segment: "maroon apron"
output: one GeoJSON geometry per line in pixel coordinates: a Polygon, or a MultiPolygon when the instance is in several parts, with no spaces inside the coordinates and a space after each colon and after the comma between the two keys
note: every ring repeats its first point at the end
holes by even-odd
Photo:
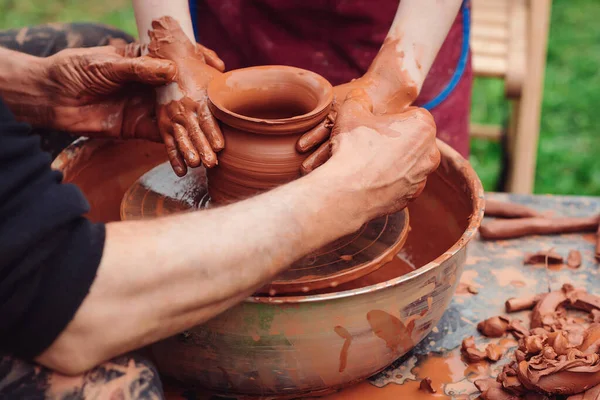
{"type": "MultiPolygon", "coordinates": [[[[390,28],[398,6],[398,0],[256,0],[198,0],[196,4],[197,13],[196,24],[198,40],[215,51],[223,59],[228,70],[257,65],[274,64],[295,66],[319,73],[335,85],[347,82],[364,74],[379,50],[390,28]]],[[[469,152],[468,129],[472,74],[470,55],[466,68],[457,86],[443,102],[431,110],[438,128],[438,137],[467,157],[469,152]]],[[[461,51],[463,30],[463,16],[459,13],[428,75],[416,104],[423,104],[432,99],[446,87],[456,70],[461,51]]]]}

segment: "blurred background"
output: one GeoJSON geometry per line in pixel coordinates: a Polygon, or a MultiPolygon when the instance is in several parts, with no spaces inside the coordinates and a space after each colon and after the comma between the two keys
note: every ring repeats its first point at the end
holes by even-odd
{"type": "MultiPolygon", "coordinates": [[[[600,22],[600,0],[553,0],[545,82],[535,184],[534,193],[600,195],[600,110],[595,109],[600,106],[600,22]]],[[[0,30],[50,22],[94,21],[115,26],[131,34],[137,34],[131,0],[106,0],[94,2],[71,0],[0,0],[0,30]]],[[[504,84],[501,80],[477,78],[474,85],[471,120],[475,122],[501,124],[506,121],[509,108],[504,96],[504,84]]],[[[471,139],[471,161],[487,191],[497,190],[502,164],[502,149],[499,143],[475,139],[471,139]]]]}

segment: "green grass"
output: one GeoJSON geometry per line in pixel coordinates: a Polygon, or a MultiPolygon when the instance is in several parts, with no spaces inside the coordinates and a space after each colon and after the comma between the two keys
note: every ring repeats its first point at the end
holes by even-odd
{"type": "MultiPolygon", "coordinates": [[[[535,187],[535,193],[600,195],[600,141],[597,136],[600,129],[600,92],[600,0],[554,0],[550,34],[535,187]]],[[[130,0],[107,0],[94,2],[70,0],[0,0],[0,29],[50,22],[95,21],[116,26],[133,35],[136,31],[134,17],[130,0]]],[[[474,85],[472,112],[472,121],[488,123],[504,123],[508,115],[508,106],[503,99],[503,83],[497,80],[477,79],[474,85]]],[[[501,168],[502,152],[500,144],[477,140],[471,140],[472,155],[471,160],[487,191],[496,189],[501,168]]]]}

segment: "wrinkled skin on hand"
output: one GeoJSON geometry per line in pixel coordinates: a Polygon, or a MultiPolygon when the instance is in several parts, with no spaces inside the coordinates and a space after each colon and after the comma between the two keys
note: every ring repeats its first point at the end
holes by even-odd
{"type": "Polygon", "coordinates": [[[417,84],[411,79],[403,68],[403,54],[396,51],[398,40],[386,40],[374,61],[365,75],[348,83],[334,87],[334,99],[330,113],[325,120],[301,137],[298,141],[296,147],[299,152],[304,153],[317,149],[303,163],[301,169],[303,174],[308,173],[324,163],[329,158],[329,144],[326,142],[329,138],[339,113],[340,103],[353,90],[363,90],[372,100],[374,115],[397,114],[406,110],[416,98],[418,94],[417,84]]]}
{"type": "Polygon", "coordinates": [[[50,57],[41,59],[41,72],[34,78],[39,90],[39,95],[22,98],[12,109],[18,118],[35,126],[62,130],[72,133],[91,136],[124,139],[133,138],[161,141],[159,133],[154,123],[153,94],[152,88],[146,85],[163,85],[172,81],[176,73],[176,66],[170,61],[153,59],[149,57],[128,58],[118,54],[117,49],[111,46],[83,49],[65,49],[50,57]]]}
{"type": "Polygon", "coordinates": [[[159,130],[166,146],[169,159],[176,174],[182,177],[187,171],[187,167],[197,167],[203,164],[208,168],[214,167],[217,163],[216,153],[224,148],[224,139],[218,124],[209,109],[208,104],[207,86],[212,79],[223,70],[224,65],[213,52],[190,41],[176,20],[170,17],[163,17],[152,22],[152,29],[149,33],[150,39],[148,54],[153,57],[175,61],[178,71],[176,82],[158,91],[157,111],[159,130]]]}
{"type": "Polygon", "coordinates": [[[346,189],[353,193],[352,198],[356,198],[363,203],[371,218],[396,212],[404,208],[423,191],[428,175],[438,167],[440,160],[440,153],[437,147],[435,136],[436,129],[432,116],[425,109],[413,107],[399,114],[375,115],[368,95],[362,90],[353,90],[342,104],[331,137],[331,158],[326,165],[330,179],[340,179],[348,183],[346,189]],[[331,165],[340,166],[333,172],[331,165]]]}

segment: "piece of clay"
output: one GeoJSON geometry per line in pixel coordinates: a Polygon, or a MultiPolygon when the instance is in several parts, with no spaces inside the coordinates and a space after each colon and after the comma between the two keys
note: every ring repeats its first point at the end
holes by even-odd
{"type": "Polygon", "coordinates": [[[587,390],[583,393],[578,394],[574,395],[568,397],[567,400],[600,400],[600,385],[597,385],[587,390]]]}
{"type": "Polygon", "coordinates": [[[559,323],[557,309],[562,306],[578,309],[590,312],[594,309],[600,310],[600,297],[590,294],[583,290],[579,290],[568,284],[564,284],[561,290],[548,293],[537,303],[533,310],[531,317],[531,328],[546,327],[554,327],[559,323]]]}
{"type": "Polygon", "coordinates": [[[436,391],[432,386],[432,380],[428,377],[426,377],[421,380],[419,387],[420,390],[427,393],[432,393],[430,394],[436,393],[436,391]]]}
{"type": "Polygon", "coordinates": [[[571,268],[578,268],[580,267],[582,262],[582,258],[581,253],[577,250],[570,250],[567,259],[567,265],[571,268]]]}
{"type": "Polygon", "coordinates": [[[477,349],[475,343],[474,337],[472,336],[463,339],[461,346],[461,352],[463,356],[467,363],[474,363],[482,361],[486,358],[486,353],[477,349]]]}
{"type": "Polygon", "coordinates": [[[513,334],[517,339],[519,339],[526,336],[529,336],[529,330],[524,327],[521,320],[517,319],[513,319],[509,324],[507,330],[513,334]]]}
{"type": "Polygon", "coordinates": [[[485,320],[478,323],[477,328],[482,334],[488,337],[502,337],[507,331],[509,324],[509,320],[506,318],[501,316],[497,316],[485,320]]]}
{"type": "Polygon", "coordinates": [[[567,233],[595,231],[598,229],[599,219],[598,215],[591,217],[572,217],[550,218],[537,217],[514,219],[498,219],[482,224],[479,230],[482,239],[489,240],[495,240],[517,238],[529,235],[560,234],[567,233]]]}
{"type": "Polygon", "coordinates": [[[487,356],[486,352],[479,350],[476,348],[467,348],[463,353],[463,354],[465,358],[468,363],[476,363],[485,360],[487,356]]]}
{"type": "Polygon", "coordinates": [[[477,294],[480,292],[479,291],[477,287],[471,284],[460,282],[457,287],[456,292],[458,294],[477,294]]]}
{"type": "Polygon", "coordinates": [[[563,257],[559,254],[551,250],[542,250],[544,251],[539,251],[535,253],[526,254],[524,260],[524,264],[528,265],[539,264],[562,264],[564,261],[563,257]]]}
{"type": "Polygon", "coordinates": [[[532,296],[516,298],[509,298],[505,303],[506,312],[510,313],[515,312],[526,310],[533,309],[536,303],[540,300],[542,296],[538,295],[534,295],[532,296]]]}
{"type": "Polygon", "coordinates": [[[512,203],[493,200],[486,200],[485,205],[485,216],[491,217],[510,218],[517,218],[538,217],[542,215],[535,210],[529,207],[516,203],[512,203]]]}
{"type": "Polygon", "coordinates": [[[497,345],[493,343],[491,343],[486,346],[485,350],[486,358],[491,361],[497,361],[502,357],[504,352],[502,347],[497,345]]]}
{"type": "Polygon", "coordinates": [[[475,348],[476,346],[475,341],[473,336],[470,336],[462,340],[461,346],[461,350],[464,351],[465,351],[470,348],[475,348]]]}

